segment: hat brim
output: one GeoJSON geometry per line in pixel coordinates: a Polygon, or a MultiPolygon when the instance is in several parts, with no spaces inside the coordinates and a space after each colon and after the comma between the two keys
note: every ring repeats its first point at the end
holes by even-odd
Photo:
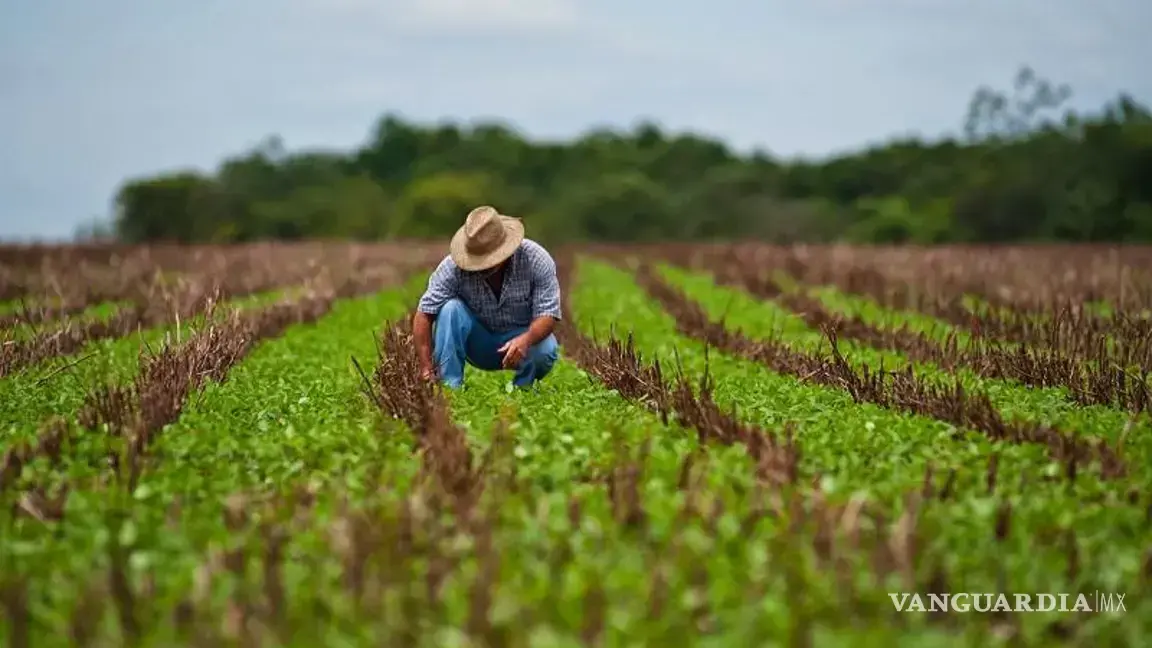
{"type": "Polygon", "coordinates": [[[454,263],[464,271],[477,271],[492,268],[509,258],[521,244],[524,238],[524,226],[519,218],[500,215],[500,221],[506,232],[505,240],[499,247],[482,255],[477,255],[469,253],[466,248],[466,238],[463,227],[459,228],[453,236],[450,245],[450,255],[454,263]]]}

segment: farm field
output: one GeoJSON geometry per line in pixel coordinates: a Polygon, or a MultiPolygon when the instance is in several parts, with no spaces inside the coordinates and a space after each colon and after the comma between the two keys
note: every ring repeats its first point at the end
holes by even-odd
{"type": "Polygon", "coordinates": [[[420,382],[407,322],[431,270],[447,251],[443,243],[304,243],[219,247],[0,248],[0,636],[6,645],[761,646],[1139,645],[1152,631],[1152,248],[1087,246],[906,248],[784,247],[756,244],[591,245],[553,249],[564,295],[560,362],[538,387],[511,389],[510,374],[469,371],[465,389],[449,393],[420,382]],[[898,611],[892,597],[977,593],[968,612],[898,611]],[[999,592],[1016,608],[1016,594],[1068,596],[1065,611],[993,610],[999,592]],[[1123,610],[1072,610],[1081,592],[1095,605],[1097,592],[1123,597],[1123,610]]]}

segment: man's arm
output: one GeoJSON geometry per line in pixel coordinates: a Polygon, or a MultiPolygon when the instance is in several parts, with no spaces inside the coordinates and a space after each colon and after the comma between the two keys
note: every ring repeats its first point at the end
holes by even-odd
{"type": "Polygon", "coordinates": [[[556,319],[550,315],[544,315],[534,319],[525,334],[528,346],[532,346],[545,339],[554,331],[556,319]]]}
{"type": "Polygon", "coordinates": [[[449,257],[445,257],[429,277],[427,289],[420,299],[412,322],[413,342],[416,348],[422,375],[435,375],[434,370],[432,339],[432,324],[444,304],[457,295],[457,277],[454,265],[449,257]]]}
{"type": "Polygon", "coordinates": [[[432,350],[431,333],[434,316],[418,311],[414,315],[412,324],[413,340],[419,359],[421,376],[427,378],[435,377],[432,350]]]}
{"type": "Polygon", "coordinates": [[[551,333],[556,321],[562,320],[560,287],[555,263],[551,256],[543,248],[539,248],[539,255],[533,259],[532,266],[533,289],[532,298],[532,313],[533,321],[528,333],[535,329],[540,332],[540,337],[531,339],[533,344],[542,340],[551,333]],[[546,325],[540,320],[548,320],[546,332],[543,327],[546,325]]]}
{"type": "Polygon", "coordinates": [[[538,248],[538,254],[533,257],[531,266],[532,278],[532,321],[527,331],[504,345],[498,351],[504,354],[503,367],[508,368],[517,367],[531,347],[547,338],[554,330],[556,322],[561,319],[560,298],[560,290],[554,260],[543,248],[538,248]]]}

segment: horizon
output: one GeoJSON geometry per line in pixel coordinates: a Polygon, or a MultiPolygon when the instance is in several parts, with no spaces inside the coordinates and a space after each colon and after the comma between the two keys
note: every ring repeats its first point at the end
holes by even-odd
{"type": "Polygon", "coordinates": [[[269,136],[280,136],[287,151],[348,152],[364,144],[380,116],[391,114],[416,124],[499,122],[532,141],[569,141],[592,130],[628,131],[640,122],[654,123],[669,135],[688,132],[718,140],[744,155],[758,149],[781,161],[820,160],[911,137],[930,142],[959,134],[969,99],[981,85],[1008,91],[1019,67],[1028,65],[1043,78],[1072,87],[1068,109],[1090,113],[1124,92],[1147,104],[1152,83],[1139,68],[1152,52],[1138,27],[1152,19],[1152,6],[1132,0],[1092,8],[1027,0],[1005,7],[986,0],[964,3],[881,0],[868,7],[827,0],[782,9],[733,0],[644,13],[654,2],[626,8],[572,0],[426,0],[404,3],[357,0],[287,0],[275,9],[265,0],[161,8],[139,0],[116,0],[99,6],[62,1],[0,9],[0,86],[9,100],[0,105],[0,147],[9,154],[0,165],[0,242],[65,241],[83,221],[109,216],[115,190],[127,179],[184,169],[212,172],[225,158],[245,152],[269,136]]]}

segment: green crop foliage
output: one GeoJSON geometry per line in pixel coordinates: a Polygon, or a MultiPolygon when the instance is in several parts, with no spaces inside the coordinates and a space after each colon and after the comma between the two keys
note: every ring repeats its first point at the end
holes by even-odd
{"type": "MultiPolygon", "coordinates": [[[[801,424],[798,437],[807,474],[819,477],[833,497],[870,496],[894,506],[898,494],[917,488],[929,462],[938,470],[956,468],[955,501],[933,508],[932,517],[940,526],[929,544],[958,580],[950,583],[952,591],[1002,591],[995,585],[1003,569],[1013,591],[1072,591],[1085,582],[1108,582],[1115,587],[1138,582],[1147,542],[1140,531],[1147,523],[1145,496],[1131,502],[1129,494],[1147,484],[1147,468],[1138,468],[1131,481],[1107,484],[1086,473],[1072,486],[1050,479],[1058,467],[1049,462],[1044,448],[992,443],[975,432],[956,438],[952,427],[942,422],[853,403],[845,391],[805,384],[744,360],[728,357],[711,349],[706,363],[716,382],[716,399],[738,409],[745,419],[770,427],[791,419],[801,424]],[[1068,561],[1058,546],[1042,547],[1035,539],[1073,533],[1083,561],[1093,561],[1088,580],[1068,580],[1061,575],[1068,561]],[[998,509],[1006,501],[1012,505],[1014,525],[1008,539],[996,543],[986,533],[998,509]],[[989,495],[984,484],[988,456],[999,454],[998,489],[989,495]]],[[[675,324],[635,283],[628,273],[601,262],[584,262],[573,299],[583,327],[590,331],[632,331],[641,349],[671,363],[674,350],[686,372],[701,374],[706,365],[704,344],[677,334],[675,324]]],[[[819,347],[819,335],[804,328],[802,322],[772,304],[758,304],[733,291],[705,285],[700,276],[679,275],[730,326],[787,336],[799,346],[819,347]]],[[[1127,455],[1135,463],[1146,467],[1146,449],[1127,455]]],[[[1043,415],[1042,410],[1021,406],[1017,414],[1043,415]]],[[[1108,437],[1107,426],[1099,422],[1095,434],[1108,437]]],[[[1113,413],[1098,411],[1091,415],[1105,420],[1113,413]]],[[[1061,423],[1077,420],[1071,415],[1061,423]]]]}
{"type": "MultiPolygon", "coordinates": [[[[794,426],[799,477],[789,484],[758,480],[753,450],[739,442],[725,445],[608,387],[564,349],[551,375],[529,390],[510,388],[511,372],[467,371],[465,389],[443,393],[454,430],[463,436],[482,485],[473,503],[436,492],[438,455],[420,431],[382,414],[369,397],[382,327],[408,316],[426,282],[426,274],[377,295],[338,301],[326,315],[260,342],[219,381],[189,395],[178,420],[155,433],[136,490],[129,490],[106,459],[126,441],[76,424],[78,410],[91,389],[133,380],[144,343],[157,350],[170,329],[94,343],[74,357],[92,356],[63,372],[61,358],[0,381],[1,451],[35,436],[54,415],[72,422],[73,437],[57,463],[37,457],[0,496],[0,637],[15,636],[13,591],[24,591],[23,617],[34,645],[70,645],[77,632],[95,637],[94,645],[132,645],[129,627],[138,628],[138,645],[238,645],[572,646],[589,645],[756,645],[885,646],[1052,645],[1064,642],[1052,623],[1075,625],[1076,642],[1086,645],[1135,645],[1151,628],[1145,560],[1148,544],[1149,427],[1141,418],[1125,432],[1129,475],[1108,481],[1086,465],[1071,483],[1043,446],[1002,443],[935,419],[854,402],[847,392],[774,372],[757,363],[726,355],[678,332],[676,323],[626,272],[605,262],[582,257],[570,288],[573,324],[596,340],[631,335],[645,362],[659,360],[669,385],[681,371],[695,386],[709,374],[716,403],[739,420],[775,435],[794,426]],[[1068,593],[1097,590],[1126,593],[1127,613],[1116,615],[948,613],[943,620],[895,611],[889,593],[926,593],[935,587],[949,592],[1068,593]],[[26,510],[67,488],[63,519],[38,519],[26,510]],[[115,574],[123,574],[134,602],[126,604],[115,574]],[[995,483],[989,489],[989,463],[996,456],[995,483]]],[[[814,353],[827,351],[827,341],[784,308],[714,284],[710,276],[663,267],[661,273],[728,326],[814,353]]],[[[1054,390],[1033,390],[960,372],[966,388],[988,391],[1004,416],[1056,424],[1086,436],[1117,441],[1128,417],[1110,408],[1077,408],[1054,390]]],[[[900,367],[900,356],[844,342],[842,349],[853,366],[900,367]]],[[[917,366],[930,380],[949,377],[932,366],[917,366]]],[[[183,339],[202,323],[182,323],[183,339]]]]}

